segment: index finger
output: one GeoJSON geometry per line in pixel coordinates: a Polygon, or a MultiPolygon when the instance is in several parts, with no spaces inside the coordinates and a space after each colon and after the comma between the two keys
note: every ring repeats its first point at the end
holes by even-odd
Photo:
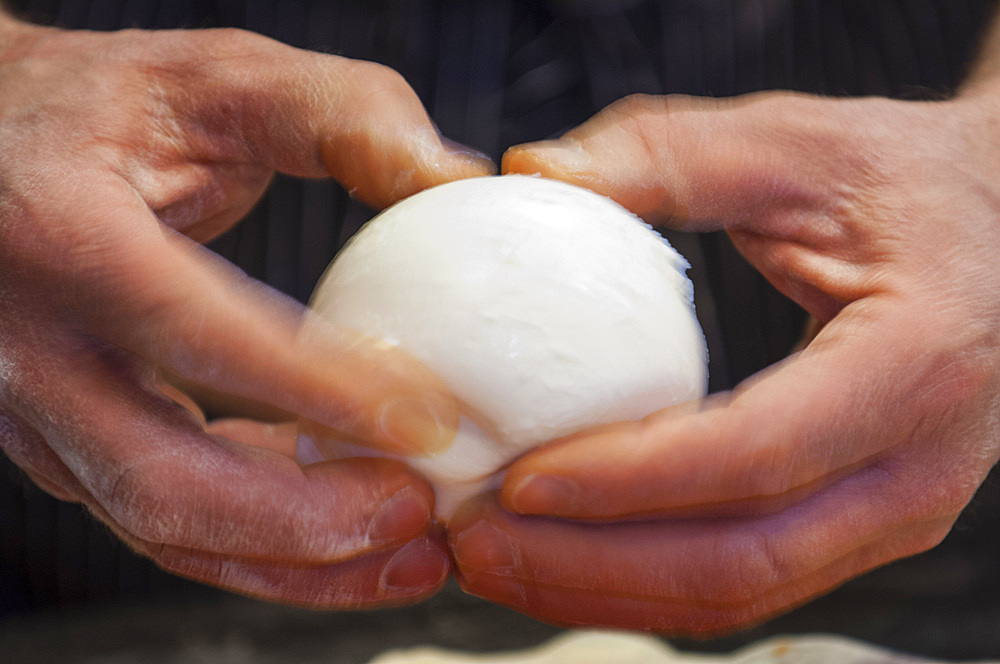
{"type": "MultiPolygon", "coordinates": [[[[63,296],[62,311],[100,337],[129,350],[176,375],[215,390],[278,407],[390,451],[408,453],[438,450],[451,443],[458,422],[457,405],[444,384],[420,363],[389,343],[315,321],[301,305],[253,280],[198,245],[162,227],[150,211],[124,182],[96,180],[87,192],[53,192],[50,215],[74,219],[74,225],[60,226],[58,235],[46,236],[49,225],[41,225],[27,241],[48,243],[44,264],[21,266],[52,292],[63,296]],[[57,201],[73,201],[72,209],[57,201]]],[[[39,252],[11,252],[24,257],[39,252]]]]}
{"type": "MultiPolygon", "coordinates": [[[[595,519],[658,515],[758,513],[783,507],[858,469],[912,444],[911,453],[934,453],[944,468],[952,460],[930,446],[940,442],[938,434],[956,418],[955,406],[976,399],[989,376],[970,355],[950,352],[964,342],[951,336],[928,343],[927,336],[912,333],[919,325],[913,314],[868,302],[848,306],[803,352],[742,385],[729,397],[693,413],[658,412],[639,422],[622,423],[575,435],[525,456],[509,469],[502,493],[506,505],[519,513],[595,519]]],[[[925,325],[921,332],[932,336],[934,327],[925,325]]]]}

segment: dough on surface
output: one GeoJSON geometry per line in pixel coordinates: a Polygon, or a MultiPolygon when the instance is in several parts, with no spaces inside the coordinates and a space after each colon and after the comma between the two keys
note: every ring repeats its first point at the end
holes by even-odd
{"type": "Polygon", "coordinates": [[[424,647],[388,652],[375,658],[369,664],[933,664],[930,660],[893,652],[841,637],[824,635],[774,638],[725,655],[688,654],[677,651],[656,637],[630,633],[595,631],[570,631],[534,649],[504,653],[463,653],[431,647],[424,647]]]}

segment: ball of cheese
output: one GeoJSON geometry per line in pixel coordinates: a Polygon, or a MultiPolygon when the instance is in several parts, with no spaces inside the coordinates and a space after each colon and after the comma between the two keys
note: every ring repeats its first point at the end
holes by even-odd
{"type": "MultiPolygon", "coordinates": [[[[436,487],[439,514],[447,514],[463,497],[482,488],[504,465],[533,446],[593,425],[640,418],[656,410],[705,395],[707,379],[707,350],[694,310],[687,262],[657,233],[610,199],[576,186],[536,177],[509,175],[460,180],[423,191],[387,209],[363,227],[331,264],[315,291],[311,306],[325,320],[398,345],[433,370],[459,399],[464,412],[454,444],[438,456],[407,459],[436,487]]],[[[299,458],[305,462],[375,452],[344,443],[299,435],[299,458]]]]}

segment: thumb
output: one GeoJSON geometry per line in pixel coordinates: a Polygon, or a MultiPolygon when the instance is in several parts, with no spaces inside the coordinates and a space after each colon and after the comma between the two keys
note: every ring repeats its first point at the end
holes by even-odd
{"type": "Polygon", "coordinates": [[[375,207],[383,207],[425,188],[456,179],[493,174],[495,167],[490,159],[474,149],[455,144],[440,135],[417,96],[400,74],[385,65],[297,49],[249,32],[204,31],[190,37],[207,42],[193,52],[199,53],[209,46],[217,57],[215,66],[196,68],[194,85],[202,94],[194,96],[186,89],[180,91],[179,105],[228,158],[256,163],[297,177],[334,177],[355,197],[375,207]]]}
{"type": "Polygon", "coordinates": [[[932,116],[912,106],[906,107],[906,122],[900,118],[904,102],[820,98],[796,93],[768,92],[721,100],[681,97],[631,96],[617,102],[557,140],[512,147],[503,158],[505,172],[535,173],[588,187],[619,202],[650,223],[695,231],[726,230],[738,250],[777,288],[821,321],[828,321],[847,304],[882,288],[886,247],[903,233],[884,221],[904,214],[886,216],[886,201],[893,205],[895,193],[882,191],[899,177],[891,174],[893,145],[908,145],[909,136],[896,127],[917,120],[926,128],[932,116]]]}
{"type": "Polygon", "coordinates": [[[426,188],[454,180],[495,174],[496,167],[490,158],[476,150],[442,137],[429,117],[416,94],[401,75],[389,67],[365,61],[349,61],[348,72],[344,79],[348,89],[336,110],[340,118],[326,127],[320,138],[320,153],[325,169],[357,198],[379,209],[426,188]]]}
{"type": "Polygon", "coordinates": [[[610,197],[649,222],[694,230],[718,230],[757,220],[776,206],[806,205],[815,200],[808,188],[811,181],[822,183],[820,169],[800,157],[815,155],[815,148],[804,151],[802,137],[815,130],[815,100],[805,95],[785,93],[760,93],[726,100],[677,96],[632,95],[613,104],[558,139],[518,145],[508,149],[503,158],[502,172],[536,174],[578,184],[610,197]]]}

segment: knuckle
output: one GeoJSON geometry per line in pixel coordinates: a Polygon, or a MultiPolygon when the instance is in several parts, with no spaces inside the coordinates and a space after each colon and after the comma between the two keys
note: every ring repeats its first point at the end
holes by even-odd
{"type": "Polygon", "coordinates": [[[658,152],[664,128],[658,120],[666,118],[668,110],[672,104],[668,97],[657,96],[641,93],[636,93],[623,98],[608,107],[607,112],[611,119],[613,124],[639,140],[647,153],[651,156],[658,152]]]}
{"type": "Polygon", "coordinates": [[[936,482],[932,480],[917,487],[911,493],[912,504],[916,507],[918,516],[930,520],[946,520],[950,524],[954,522],[966,507],[980,484],[981,479],[977,473],[963,473],[954,474],[942,480],[936,482]]]}
{"type": "Polygon", "coordinates": [[[954,516],[949,516],[938,520],[930,524],[922,535],[917,538],[913,545],[912,550],[905,552],[902,557],[918,554],[932,549],[941,544],[951,531],[958,514],[954,516]]]}
{"type": "MultiPolygon", "coordinates": [[[[147,50],[143,60],[158,74],[168,74],[167,79],[184,88],[184,94],[190,94],[190,88],[201,88],[214,96],[230,94],[249,80],[272,72],[277,61],[275,51],[289,47],[261,34],[238,28],[224,27],[218,28],[184,31],[179,34],[166,34],[160,39],[144,40],[147,50]],[[156,58],[149,58],[148,52],[153,46],[157,46],[156,58]]],[[[220,101],[212,100],[209,108],[219,108],[220,101]]],[[[227,112],[234,112],[233,108],[226,108],[227,112]]]]}
{"type": "Polygon", "coordinates": [[[656,112],[664,110],[664,97],[660,96],[643,93],[633,93],[615,102],[609,108],[615,113],[626,117],[635,118],[652,112],[656,112]]]}
{"type": "Polygon", "coordinates": [[[938,518],[932,518],[917,526],[909,528],[892,543],[886,555],[887,561],[900,559],[920,554],[935,548],[948,536],[955,521],[955,517],[947,516],[938,518]]]}
{"type": "Polygon", "coordinates": [[[0,448],[16,461],[17,458],[26,456],[30,448],[22,426],[15,420],[13,416],[0,409],[0,448]]]}
{"type": "Polygon", "coordinates": [[[76,480],[46,443],[39,433],[17,417],[0,409],[0,449],[9,457],[11,461],[25,472],[35,484],[60,500],[75,501],[79,499],[77,495],[78,486],[76,480]]]}
{"type": "Polygon", "coordinates": [[[350,70],[350,77],[356,92],[353,96],[357,107],[361,110],[361,120],[373,121],[377,117],[394,116],[419,114],[422,105],[403,76],[390,67],[377,63],[365,61],[351,61],[350,70]]]}
{"type": "Polygon", "coordinates": [[[112,472],[106,483],[109,487],[102,492],[101,501],[109,516],[132,536],[148,542],[173,543],[179,527],[183,527],[185,519],[182,507],[176,499],[176,489],[172,489],[154,473],[150,473],[143,462],[134,462],[124,465],[112,472]]]}
{"type": "Polygon", "coordinates": [[[352,60],[355,75],[359,81],[371,90],[378,90],[389,93],[400,94],[409,92],[410,87],[401,74],[391,67],[375,62],[360,60],[352,60]]]}
{"type": "Polygon", "coordinates": [[[702,586],[704,595],[702,599],[708,604],[726,612],[739,610],[752,605],[770,589],[790,578],[794,571],[783,553],[767,534],[756,534],[734,540],[718,553],[715,564],[706,569],[706,577],[702,586]]]}
{"type": "Polygon", "coordinates": [[[193,32],[192,36],[209,55],[217,58],[220,49],[224,52],[246,54],[269,50],[277,43],[273,40],[258,33],[243,29],[230,27],[214,28],[213,29],[193,32]]]}

